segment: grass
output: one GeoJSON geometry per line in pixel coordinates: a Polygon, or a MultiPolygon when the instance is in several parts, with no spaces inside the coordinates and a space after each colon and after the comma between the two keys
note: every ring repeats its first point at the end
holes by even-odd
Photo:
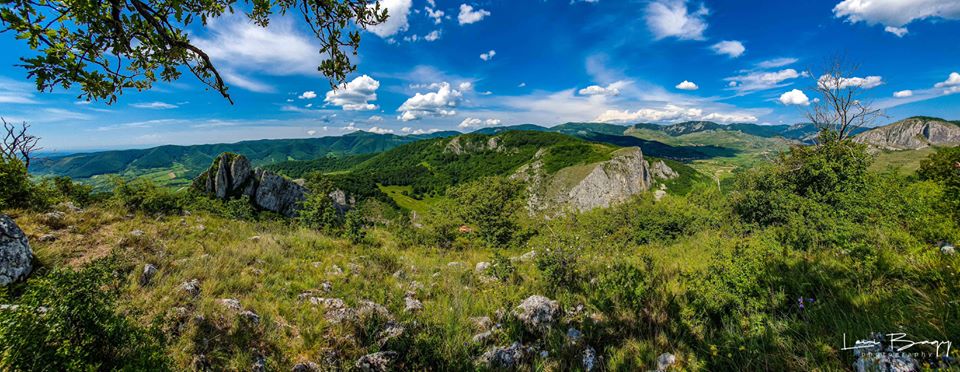
{"type": "Polygon", "coordinates": [[[392,186],[378,185],[379,189],[386,194],[399,206],[405,210],[410,211],[414,211],[421,214],[428,212],[437,201],[441,199],[441,197],[428,197],[421,199],[417,199],[411,196],[412,190],[412,186],[392,186]]]}
{"type": "Polygon", "coordinates": [[[885,151],[877,153],[871,168],[872,171],[883,171],[888,169],[892,169],[901,174],[913,174],[919,169],[921,161],[925,159],[931,154],[937,151],[935,148],[929,147],[923,149],[899,151],[885,151]]]}

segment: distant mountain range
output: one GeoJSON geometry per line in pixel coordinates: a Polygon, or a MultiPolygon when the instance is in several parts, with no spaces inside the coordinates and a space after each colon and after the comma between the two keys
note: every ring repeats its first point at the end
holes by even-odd
{"type": "MultiPolygon", "coordinates": [[[[145,149],[108,151],[45,157],[31,163],[31,171],[38,175],[63,175],[78,179],[108,174],[138,175],[150,170],[161,170],[176,167],[184,172],[177,177],[194,177],[206,168],[219,153],[230,152],[244,155],[256,166],[274,165],[279,170],[287,166],[292,174],[313,166],[329,171],[335,171],[357,165],[369,158],[352,156],[383,152],[404,144],[426,139],[458,136],[460,132],[446,131],[428,134],[404,136],[358,132],[341,136],[304,139],[258,140],[234,143],[185,146],[168,145],[145,149]]],[[[672,139],[684,139],[695,133],[704,138],[710,138],[712,132],[735,134],[741,138],[754,138],[779,139],[811,144],[818,132],[814,124],[776,125],[763,125],[744,123],[722,124],[706,121],[690,121],[673,124],[640,123],[632,125],[620,125],[601,123],[569,123],[548,127],[531,124],[483,128],[472,133],[486,135],[516,130],[565,134],[590,141],[625,147],[638,146],[648,155],[677,160],[690,160],[733,155],[737,150],[707,142],[692,145],[672,139]]],[[[862,128],[855,130],[861,141],[883,149],[905,149],[958,142],[960,124],[936,118],[916,117],[869,130],[862,128]]]]}

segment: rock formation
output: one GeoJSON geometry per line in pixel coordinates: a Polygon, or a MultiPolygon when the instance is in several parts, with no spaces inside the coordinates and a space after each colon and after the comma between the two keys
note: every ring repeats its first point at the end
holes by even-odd
{"type": "Polygon", "coordinates": [[[913,150],[925,148],[931,146],[955,146],[960,145],[960,124],[945,121],[940,119],[921,117],[913,117],[888,125],[869,130],[854,137],[854,141],[868,145],[876,149],[885,150],[913,150]]]}
{"type": "Polygon", "coordinates": [[[0,214],[0,286],[4,286],[24,279],[32,272],[32,259],[33,255],[26,236],[23,232],[12,219],[5,215],[0,214]]]}
{"type": "Polygon", "coordinates": [[[241,155],[224,153],[217,157],[211,167],[194,180],[193,186],[200,191],[223,200],[247,196],[254,205],[261,209],[279,213],[285,216],[295,216],[300,203],[306,198],[308,190],[300,184],[268,171],[252,167],[248,159],[241,155]]]}

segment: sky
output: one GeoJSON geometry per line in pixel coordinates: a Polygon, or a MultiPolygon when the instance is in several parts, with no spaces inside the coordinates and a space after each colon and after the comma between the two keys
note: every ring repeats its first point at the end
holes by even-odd
{"type": "Polygon", "coordinates": [[[189,28],[190,39],[210,55],[230,88],[233,105],[188,74],[173,83],[158,83],[148,92],[127,91],[113,104],[78,100],[78,89],[38,92],[17,62],[33,52],[9,33],[0,33],[0,113],[8,122],[28,121],[48,152],[147,147],[164,144],[220,143],[269,138],[301,138],[340,135],[359,130],[400,135],[445,130],[471,131],[484,127],[529,123],[550,126],[567,122],[654,123],[706,120],[722,123],[792,124],[803,121],[804,113],[817,98],[813,91],[818,69],[830,57],[840,55],[860,66],[848,79],[866,88],[865,98],[888,114],[879,125],[919,114],[960,120],[960,0],[818,0],[796,1],[752,0],[380,0],[391,16],[387,22],[364,31],[356,62],[358,70],[336,91],[315,67],[320,63],[319,44],[307,27],[291,15],[273,18],[267,29],[252,25],[242,13],[217,18],[205,28],[189,28]]]}

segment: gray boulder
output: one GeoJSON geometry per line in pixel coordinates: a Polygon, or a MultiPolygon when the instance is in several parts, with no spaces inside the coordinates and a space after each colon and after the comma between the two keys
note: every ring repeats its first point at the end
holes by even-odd
{"type": "Polygon", "coordinates": [[[507,347],[496,347],[484,353],[478,360],[479,364],[489,369],[500,370],[511,370],[516,368],[523,360],[526,354],[524,348],[518,341],[507,347]]]}
{"type": "Polygon", "coordinates": [[[12,219],[5,215],[0,214],[0,286],[5,286],[24,279],[32,272],[32,259],[33,255],[26,236],[23,232],[12,219]]]}
{"type": "Polygon", "coordinates": [[[676,363],[676,357],[672,354],[666,352],[657,357],[657,371],[665,371],[669,368],[676,363]]]}
{"type": "Polygon", "coordinates": [[[241,155],[224,153],[216,158],[212,166],[194,180],[193,187],[198,190],[216,198],[225,200],[247,196],[255,206],[261,209],[278,213],[287,216],[295,216],[300,204],[306,197],[308,190],[299,184],[274,173],[253,167],[247,158],[241,155]]]}
{"type": "Polygon", "coordinates": [[[533,295],[524,300],[516,309],[515,314],[520,321],[531,331],[544,331],[550,327],[556,319],[559,311],[559,306],[556,301],[553,301],[546,297],[538,295],[533,295]]]}
{"type": "Polygon", "coordinates": [[[141,275],[139,279],[140,286],[145,286],[149,284],[154,276],[156,275],[157,271],[157,266],[150,264],[145,264],[141,275]]]}
{"type": "Polygon", "coordinates": [[[679,174],[671,168],[662,160],[657,160],[659,161],[654,162],[650,168],[650,172],[653,177],[657,179],[668,180],[673,179],[679,177],[679,174]]]}

